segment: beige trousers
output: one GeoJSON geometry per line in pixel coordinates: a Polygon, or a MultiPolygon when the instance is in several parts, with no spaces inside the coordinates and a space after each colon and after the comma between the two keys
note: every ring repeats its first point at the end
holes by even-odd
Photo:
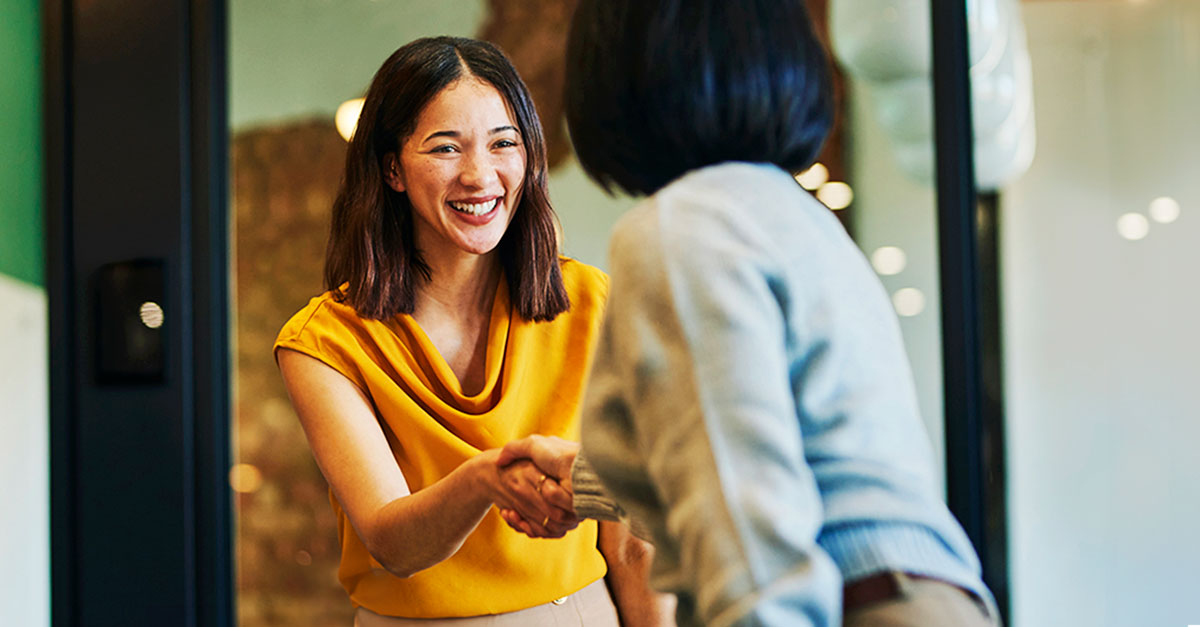
{"type": "Polygon", "coordinates": [[[846,612],[843,618],[843,627],[1000,627],[999,615],[981,601],[956,586],[935,580],[911,578],[897,572],[896,576],[900,592],[896,598],[862,606],[846,612]]]}
{"type": "Polygon", "coordinates": [[[363,608],[358,608],[355,615],[355,627],[538,627],[619,627],[617,613],[604,581],[600,579],[577,592],[556,601],[509,613],[459,618],[419,619],[382,616],[363,608]]]}

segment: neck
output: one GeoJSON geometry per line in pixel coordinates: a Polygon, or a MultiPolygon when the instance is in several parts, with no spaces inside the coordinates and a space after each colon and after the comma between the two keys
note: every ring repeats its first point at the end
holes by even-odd
{"type": "Polygon", "coordinates": [[[460,316],[479,314],[489,315],[498,283],[501,277],[501,270],[497,250],[483,255],[477,255],[455,250],[449,254],[428,254],[422,250],[423,259],[429,266],[432,278],[417,294],[416,311],[429,313],[433,310],[460,316]]]}

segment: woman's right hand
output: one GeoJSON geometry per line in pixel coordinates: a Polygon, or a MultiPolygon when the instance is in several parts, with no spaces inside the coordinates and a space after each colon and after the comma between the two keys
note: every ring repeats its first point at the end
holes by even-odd
{"type": "MultiPolygon", "coordinates": [[[[575,518],[571,485],[571,468],[580,447],[578,443],[552,436],[531,435],[505,444],[496,463],[503,467],[531,462],[543,473],[538,484],[540,497],[551,506],[571,514],[575,518]]],[[[532,537],[559,537],[555,533],[559,529],[547,529],[536,520],[515,509],[501,508],[501,516],[513,529],[532,537]]],[[[571,528],[578,524],[577,518],[571,528]]]]}
{"type": "Polygon", "coordinates": [[[522,459],[501,464],[499,450],[493,449],[481,454],[493,501],[500,510],[505,520],[515,529],[532,537],[559,538],[579,525],[579,521],[571,507],[571,495],[553,478],[544,473],[530,459],[522,459]],[[520,526],[513,525],[513,520],[519,519],[525,522],[520,526]]]}
{"type": "Polygon", "coordinates": [[[522,459],[529,459],[543,472],[560,483],[567,492],[571,492],[571,468],[580,449],[579,443],[552,436],[544,436],[535,434],[507,443],[500,452],[499,464],[506,465],[522,459]]]}

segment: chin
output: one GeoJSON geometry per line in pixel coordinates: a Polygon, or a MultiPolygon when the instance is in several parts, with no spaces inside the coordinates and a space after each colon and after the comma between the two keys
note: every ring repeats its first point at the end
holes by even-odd
{"type": "Polygon", "coordinates": [[[495,241],[490,243],[483,243],[475,242],[473,243],[461,242],[458,247],[465,252],[477,255],[485,255],[497,250],[499,243],[499,238],[495,241]]]}

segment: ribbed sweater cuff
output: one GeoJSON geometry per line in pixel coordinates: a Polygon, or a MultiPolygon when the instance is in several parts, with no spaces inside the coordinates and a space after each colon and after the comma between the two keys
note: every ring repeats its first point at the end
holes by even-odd
{"type": "Polygon", "coordinates": [[[576,457],[571,469],[571,481],[574,494],[573,505],[577,515],[582,518],[619,522],[627,524],[634,535],[644,540],[650,540],[647,530],[637,521],[629,517],[625,510],[606,494],[599,479],[581,451],[576,457]]]}
{"type": "Polygon", "coordinates": [[[958,556],[932,531],[920,525],[901,523],[871,523],[840,524],[823,532],[818,541],[839,567],[845,581],[850,582],[883,571],[893,570],[940,579],[971,591],[985,599],[992,598],[979,578],[977,567],[958,556]]]}
{"type": "Polygon", "coordinates": [[[576,457],[571,470],[571,482],[574,495],[574,506],[577,516],[601,520],[620,521],[625,514],[624,510],[605,494],[599,479],[581,451],[576,457]]]}

